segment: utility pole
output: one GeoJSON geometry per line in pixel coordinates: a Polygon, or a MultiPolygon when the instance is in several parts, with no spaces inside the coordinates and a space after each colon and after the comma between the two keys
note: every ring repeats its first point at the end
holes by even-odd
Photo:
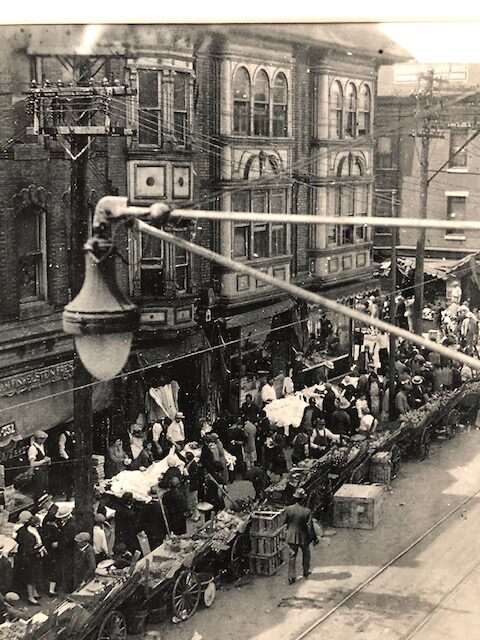
{"type": "MultiPolygon", "coordinates": [[[[419,219],[427,219],[427,213],[429,176],[429,161],[430,139],[443,137],[432,123],[430,116],[426,116],[423,121],[423,127],[413,135],[421,138],[420,167],[420,190],[419,219]]],[[[417,234],[415,272],[414,289],[415,293],[413,309],[413,331],[418,334],[422,334],[422,313],[424,305],[424,272],[426,233],[426,228],[419,228],[417,234]]],[[[420,78],[426,79],[426,87],[422,94],[417,95],[417,114],[419,107],[420,95],[426,96],[422,108],[429,110],[432,106],[434,83],[435,79],[433,68],[420,78]]]]}
{"type": "MultiPolygon", "coordinates": [[[[32,126],[26,129],[28,134],[50,136],[56,139],[62,137],[70,143],[70,149],[66,148],[72,161],[70,186],[71,224],[69,276],[69,288],[72,299],[77,295],[83,285],[85,268],[85,257],[83,247],[88,238],[89,230],[89,214],[87,180],[89,148],[93,136],[123,136],[132,135],[133,131],[124,127],[112,126],[110,115],[110,104],[112,97],[133,95],[130,89],[116,81],[112,86],[106,78],[98,85],[91,78],[83,82],[72,83],[67,87],[60,81],[54,86],[46,79],[40,87],[34,80],[28,93],[28,112],[32,118],[32,126]]],[[[76,523],[82,531],[92,532],[93,522],[92,423],[93,419],[91,375],[86,370],[75,351],[74,357],[73,392],[73,413],[75,440],[74,490],[76,523]]],[[[80,78],[87,78],[89,60],[74,59],[73,69],[78,72],[80,78]]]]}
{"type": "MultiPolygon", "coordinates": [[[[390,323],[395,325],[396,315],[397,262],[397,253],[398,231],[396,227],[391,227],[391,281],[390,286],[391,288],[389,300],[390,318],[390,323]]],[[[396,338],[394,334],[390,332],[389,337],[389,416],[391,420],[395,420],[395,388],[396,384],[395,375],[396,349],[396,338]]],[[[396,217],[395,201],[398,190],[392,189],[391,196],[391,218],[396,217]]]]}

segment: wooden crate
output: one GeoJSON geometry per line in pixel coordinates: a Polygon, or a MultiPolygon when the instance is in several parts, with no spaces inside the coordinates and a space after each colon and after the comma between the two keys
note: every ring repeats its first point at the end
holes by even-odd
{"type": "Polygon", "coordinates": [[[263,535],[253,532],[252,531],[250,536],[252,554],[262,556],[278,552],[285,546],[286,534],[286,526],[282,526],[279,530],[270,535],[269,534],[263,535]]]}
{"type": "Polygon", "coordinates": [[[384,488],[380,486],[368,485],[344,484],[336,493],[333,498],[334,522],[334,526],[341,527],[367,529],[372,529],[376,527],[381,518],[383,510],[384,488]]]}
{"type": "Polygon", "coordinates": [[[275,574],[280,567],[285,563],[287,556],[286,547],[285,547],[271,554],[262,556],[254,554],[249,554],[250,572],[256,575],[270,576],[275,574]]]}
{"type": "Polygon", "coordinates": [[[372,483],[379,483],[387,485],[390,485],[392,471],[391,456],[391,452],[380,452],[372,456],[369,471],[369,481],[372,483]]]}
{"type": "Polygon", "coordinates": [[[264,535],[273,534],[285,523],[285,509],[280,510],[266,510],[253,512],[251,518],[251,526],[250,530],[252,533],[256,533],[264,535]]]}

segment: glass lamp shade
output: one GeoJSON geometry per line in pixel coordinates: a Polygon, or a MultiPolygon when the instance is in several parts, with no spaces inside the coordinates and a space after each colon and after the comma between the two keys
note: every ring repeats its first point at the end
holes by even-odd
{"type": "Polygon", "coordinates": [[[139,310],[118,287],[115,276],[115,257],[111,241],[93,238],[85,246],[85,277],[83,285],[79,293],[65,308],[63,314],[63,328],[66,333],[74,336],[77,352],[85,368],[96,378],[105,380],[113,377],[121,371],[128,359],[134,331],[139,327],[140,315],[139,310]]]}
{"type": "Polygon", "coordinates": [[[99,380],[106,380],[110,379],[122,371],[128,359],[131,347],[133,334],[126,332],[124,333],[117,333],[97,335],[83,335],[75,336],[75,347],[84,367],[89,371],[92,376],[99,380]]]}

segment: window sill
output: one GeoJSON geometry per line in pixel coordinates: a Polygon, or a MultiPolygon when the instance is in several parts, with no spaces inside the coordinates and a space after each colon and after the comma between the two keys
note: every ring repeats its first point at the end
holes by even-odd
{"type": "Polygon", "coordinates": [[[19,309],[19,320],[26,320],[46,316],[52,314],[53,310],[51,306],[47,301],[41,300],[35,300],[37,301],[20,302],[19,309]]]}
{"type": "Polygon", "coordinates": [[[448,173],[468,173],[469,170],[468,167],[450,167],[446,169],[448,173]]]}
{"type": "Polygon", "coordinates": [[[448,235],[446,234],[444,238],[445,240],[454,241],[462,241],[466,240],[466,236],[465,235],[457,234],[452,234],[448,235]]]}

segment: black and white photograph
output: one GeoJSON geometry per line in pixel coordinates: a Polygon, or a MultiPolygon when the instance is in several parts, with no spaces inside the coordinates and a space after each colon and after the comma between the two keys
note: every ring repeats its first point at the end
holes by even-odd
{"type": "Polygon", "coordinates": [[[23,12],[24,20],[0,18],[0,640],[474,640],[480,636],[480,142],[480,21],[375,17],[315,15],[222,17],[197,8],[173,19],[169,13],[96,19],[23,12]]]}

